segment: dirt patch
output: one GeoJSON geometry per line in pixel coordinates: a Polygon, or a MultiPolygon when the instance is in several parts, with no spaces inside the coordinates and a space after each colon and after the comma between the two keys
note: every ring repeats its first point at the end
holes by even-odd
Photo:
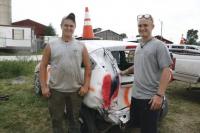
{"type": "Polygon", "coordinates": [[[24,84],[26,81],[26,77],[22,76],[20,76],[16,78],[11,81],[12,86],[13,85],[20,84],[24,84]]]}

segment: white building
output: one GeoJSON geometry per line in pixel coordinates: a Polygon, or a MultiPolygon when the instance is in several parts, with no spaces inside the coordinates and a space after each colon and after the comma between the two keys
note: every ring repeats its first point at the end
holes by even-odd
{"type": "Polygon", "coordinates": [[[12,21],[12,0],[0,0],[0,49],[16,49],[29,50],[34,51],[35,44],[33,47],[35,37],[33,29],[31,27],[15,26],[11,25],[12,21]]]}
{"type": "Polygon", "coordinates": [[[29,27],[24,27],[8,26],[0,25],[0,49],[18,49],[31,50],[33,42],[34,35],[34,31],[29,27]]]}

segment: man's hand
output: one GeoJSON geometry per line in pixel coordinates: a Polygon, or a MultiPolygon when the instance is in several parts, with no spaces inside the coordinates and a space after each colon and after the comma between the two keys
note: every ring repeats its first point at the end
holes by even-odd
{"type": "Polygon", "coordinates": [[[150,104],[151,104],[150,110],[157,110],[161,109],[162,104],[163,102],[163,98],[156,95],[153,97],[152,98],[149,103],[150,104]]]}
{"type": "Polygon", "coordinates": [[[46,87],[42,89],[42,95],[47,98],[49,98],[51,95],[49,87],[46,87]]]}
{"type": "Polygon", "coordinates": [[[80,96],[84,96],[85,95],[88,93],[88,87],[82,86],[79,91],[78,93],[80,96]]]}
{"type": "Polygon", "coordinates": [[[125,71],[120,71],[119,75],[120,74],[122,76],[126,75],[125,71]]]}
{"type": "Polygon", "coordinates": [[[133,74],[134,72],[134,66],[132,66],[127,69],[123,71],[121,71],[118,73],[122,76],[128,75],[129,74],[133,74]]]}

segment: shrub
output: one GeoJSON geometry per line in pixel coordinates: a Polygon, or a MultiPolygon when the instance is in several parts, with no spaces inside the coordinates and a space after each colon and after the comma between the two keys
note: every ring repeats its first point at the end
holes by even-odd
{"type": "Polygon", "coordinates": [[[36,62],[32,61],[1,61],[0,64],[0,79],[4,79],[11,78],[19,76],[23,76],[32,75],[34,71],[35,65],[36,67],[36,62]]]}

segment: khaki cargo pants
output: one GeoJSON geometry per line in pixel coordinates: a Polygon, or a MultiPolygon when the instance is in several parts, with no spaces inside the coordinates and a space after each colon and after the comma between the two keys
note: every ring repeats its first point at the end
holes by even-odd
{"type": "Polygon", "coordinates": [[[62,133],[66,132],[63,127],[64,123],[64,118],[67,119],[68,127],[68,133],[80,133],[80,125],[78,120],[79,116],[79,112],[81,105],[82,101],[82,97],[79,96],[77,92],[67,93],[61,92],[55,91],[57,90],[50,89],[51,93],[51,95],[48,101],[48,105],[51,118],[52,121],[53,133],[62,133]],[[64,111],[66,108],[66,116],[64,112],[64,111]],[[65,116],[67,117],[64,117],[65,116]]]}

